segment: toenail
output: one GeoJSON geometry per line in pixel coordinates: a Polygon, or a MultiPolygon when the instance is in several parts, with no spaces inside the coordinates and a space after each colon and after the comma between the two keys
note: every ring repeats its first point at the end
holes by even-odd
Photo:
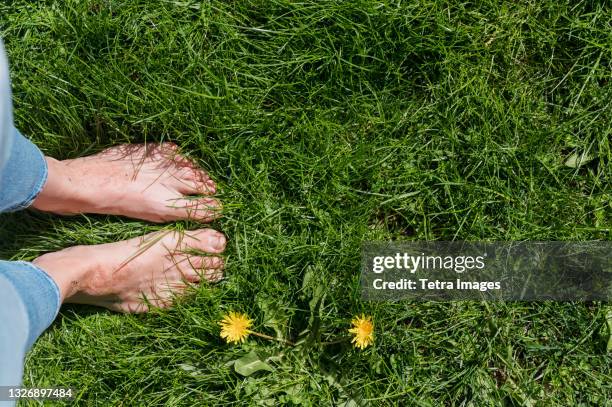
{"type": "Polygon", "coordinates": [[[226,244],[226,240],[225,236],[219,233],[214,238],[214,240],[213,247],[218,250],[222,250],[224,249],[226,244]]]}
{"type": "Polygon", "coordinates": [[[214,199],[206,199],[205,198],[204,203],[209,209],[215,209],[221,206],[218,200],[214,199]]]}

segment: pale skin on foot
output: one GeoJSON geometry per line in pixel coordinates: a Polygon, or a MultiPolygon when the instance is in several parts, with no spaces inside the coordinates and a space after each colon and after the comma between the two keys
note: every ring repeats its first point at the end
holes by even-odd
{"type": "Polygon", "coordinates": [[[116,311],[134,313],[148,311],[147,301],[152,306],[163,308],[170,306],[174,298],[183,294],[190,284],[197,283],[202,279],[213,281],[221,280],[223,273],[223,259],[214,255],[223,252],[226,242],[224,235],[211,229],[201,229],[184,233],[174,232],[158,232],[130,240],[93,246],[76,246],[58,252],[46,254],[36,259],[33,263],[47,272],[59,286],[62,302],[96,305],[116,311]]]}
{"type": "Polygon", "coordinates": [[[34,209],[61,214],[91,213],[119,215],[156,222],[166,222],[189,218],[205,222],[211,221],[219,215],[220,203],[215,199],[208,197],[196,197],[192,195],[210,195],[216,192],[216,186],[207,173],[196,166],[192,161],[178,154],[176,145],[169,143],[149,145],[126,145],[113,147],[91,156],[69,160],[58,161],[52,158],[46,157],[49,172],[48,179],[43,189],[32,205],[34,209]]]}
{"type": "MultiPolygon", "coordinates": [[[[216,199],[201,196],[216,193],[216,186],[206,173],[189,160],[178,153],[175,144],[165,143],[153,145],[127,145],[111,148],[93,156],[62,161],[46,157],[49,170],[48,179],[41,192],[32,205],[35,209],[60,214],[94,213],[120,215],[156,222],[190,219],[207,222],[219,217],[220,204],[216,199]]],[[[223,260],[218,256],[225,249],[226,239],[222,233],[209,229],[200,229],[182,234],[177,232],[160,232],[125,241],[93,246],[77,246],[41,256],[33,262],[50,275],[59,286],[62,302],[98,305],[115,311],[134,313],[147,311],[149,306],[168,307],[176,297],[182,295],[190,285],[202,280],[217,281],[223,277],[223,260]]]]}

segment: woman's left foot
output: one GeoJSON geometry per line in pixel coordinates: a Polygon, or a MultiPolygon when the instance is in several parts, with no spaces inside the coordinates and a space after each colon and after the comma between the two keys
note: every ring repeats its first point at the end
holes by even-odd
{"type": "Polygon", "coordinates": [[[226,246],[226,237],[221,233],[207,228],[183,233],[175,232],[155,232],[142,237],[119,242],[90,246],[77,246],[40,256],[32,262],[46,272],[57,284],[62,302],[96,305],[122,312],[145,312],[149,310],[149,304],[158,307],[169,307],[176,297],[183,295],[189,285],[196,284],[203,280],[217,281],[223,277],[224,260],[220,257],[226,246]]]}
{"type": "Polygon", "coordinates": [[[94,213],[126,216],[156,222],[165,222],[183,219],[193,219],[204,222],[208,222],[220,216],[220,204],[218,200],[200,195],[210,195],[216,193],[216,186],[206,173],[188,159],[178,154],[177,146],[171,143],[141,145],[124,145],[110,148],[98,154],[76,159],[60,161],[46,157],[49,171],[47,181],[32,206],[38,210],[62,214],[94,213]]]}

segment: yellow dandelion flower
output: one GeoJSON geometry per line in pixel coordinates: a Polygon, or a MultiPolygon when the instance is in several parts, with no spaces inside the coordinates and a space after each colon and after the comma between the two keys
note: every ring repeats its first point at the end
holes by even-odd
{"type": "Polygon", "coordinates": [[[231,312],[223,318],[219,323],[221,330],[220,336],[229,343],[239,343],[244,341],[250,332],[249,328],[251,327],[253,321],[249,319],[247,315],[235,312],[231,312]]]}
{"type": "Polygon", "coordinates": [[[374,328],[371,316],[366,316],[362,314],[360,317],[353,318],[352,322],[353,328],[349,329],[348,332],[355,335],[351,342],[354,343],[354,346],[363,350],[369,345],[373,344],[373,332],[374,328]]]}

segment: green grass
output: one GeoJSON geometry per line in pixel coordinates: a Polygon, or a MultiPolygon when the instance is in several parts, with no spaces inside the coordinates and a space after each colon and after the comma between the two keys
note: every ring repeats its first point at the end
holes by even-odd
{"type": "MultiPolygon", "coordinates": [[[[90,308],[66,307],[27,357],[26,385],[64,385],[80,389],[80,405],[390,405],[539,405],[543,406],[610,405],[612,390],[612,354],[606,351],[606,315],[612,319],[611,306],[600,303],[361,302],[358,282],[361,241],[376,240],[610,240],[612,220],[612,9],[608,1],[389,1],[305,1],[271,0],[227,1],[98,0],[34,1],[18,0],[0,4],[0,31],[11,59],[16,123],[47,154],[60,158],[83,156],[120,143],[171,140],[208,169],[219,185],[227,213],[214,226],[229,235],[227,279],[217,286],[204,286],[172,310],[130,317],[90,308]],[[291,348],[253,337],[243,346],[228,346],[219,339],[218,318],[232,308],[252,315],[259,331],[294,339],[305,329],[318,331],[323,340],[345,334],[352,316],[361,312],[373,314],[376,326],[376,345],[360,353],[346,344],[291,348]],[[253,350],[274,369],[242,378],[228,363],[253,350]],[[563,164],[570,154],[586,152],[595,159],[576,169],[563,164]]],[[[117,241],[159,228],[142,222],[103,216],[55,217],[30,212],[0,216],[0,254],[3,258],[26,259],[73,245],[117,241]]]]}

